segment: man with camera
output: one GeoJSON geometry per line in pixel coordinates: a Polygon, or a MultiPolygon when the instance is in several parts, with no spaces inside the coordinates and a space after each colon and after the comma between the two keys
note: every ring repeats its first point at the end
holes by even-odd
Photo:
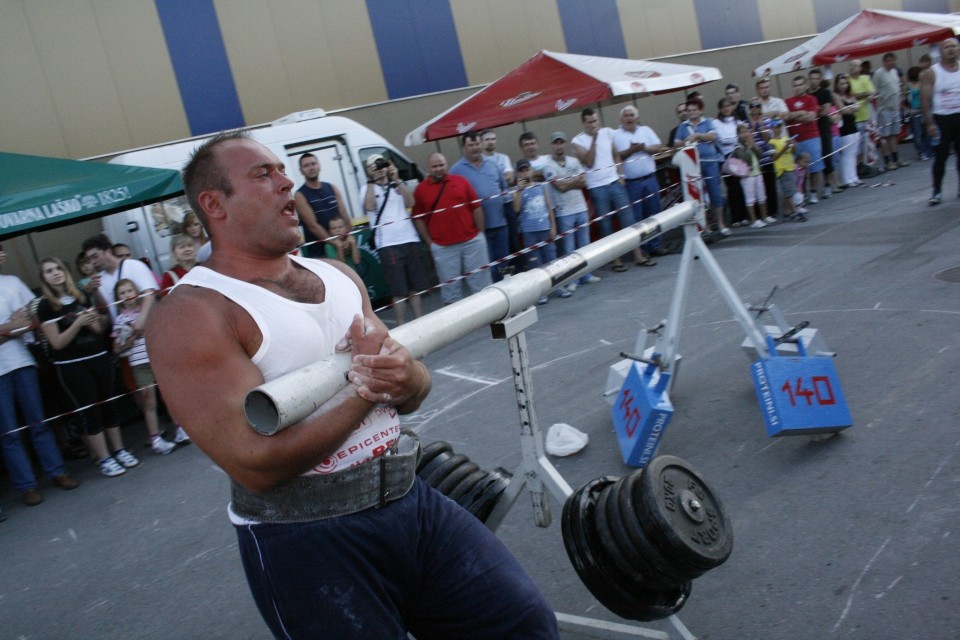
{"type": "Polygon", "coordinates": [[[420,238],[407,210],[413,205],[413,194],[400,179],[397,167],[380,155],[376,154],[367,158],[366,167],[369,178],[366,185],[361,187],[359,196],[369,220],[372,243],[379,255],[392,299],[397,325],[403,324],[406,316],[406,301],[408,297],[415,318],[422,316],[422,304],[417,292],[424,290],[429,286],[419,247],[420,238]]]}

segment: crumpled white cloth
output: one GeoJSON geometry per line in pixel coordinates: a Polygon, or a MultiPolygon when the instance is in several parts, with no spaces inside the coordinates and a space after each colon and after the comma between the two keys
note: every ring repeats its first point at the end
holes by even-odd
{"type": "Polygon", "coordinates": [[[571,455],[580,451],[587,445],[589,439],[588,435],[565,423],[558,423],[551,426],[548,430],[545,441],[545,447],[548,454],[562,457],[571,455]]]}

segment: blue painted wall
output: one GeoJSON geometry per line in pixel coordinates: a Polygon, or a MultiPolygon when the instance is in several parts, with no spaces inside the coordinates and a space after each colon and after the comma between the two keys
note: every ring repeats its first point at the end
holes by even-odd
{"type": "Polygon", "coordinates": [[[245,125],[243,115],[215,10],[212,0],[154,0],[157,9],[192,135],[199,135],[245,125]]]}
{"type": "Polygon", "coordinates": [[[468,86],[467,78],[449,0],[366,0],[367,7],[389,99],[393,99],[468,86]]]}

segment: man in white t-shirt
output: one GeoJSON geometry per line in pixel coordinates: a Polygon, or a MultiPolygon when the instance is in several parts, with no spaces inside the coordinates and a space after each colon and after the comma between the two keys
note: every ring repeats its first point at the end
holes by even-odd
{"type": "Polygon", "coordinates": [[[140,317],[133,326],[137,337],[141,336],[154,300],[154,294],[158,285],[153,272],[143,263],[138,260],[130,259],[119,260],[113,252],[113,245],[105,234],[101,234],[84,240],[82,251],[85,256],[92,261],[98,270],[99,286],[100,293],[108,305],[111,321],[115,319],[117,314],[114,290],[117,282],[122,279],[127,279],[133,282],[142,296],[141,311],[140,317]]]}
{"type": "MultiPolygon", "coordinates": [[[[656,133],[648,126],[638,125],[639,111],[632,105],[625,105],[620,112],[621,127],[614,132],[615,147],[623,160],[622,167],[627,191],[633,208],[635,222],[639,222],[661,211],[660,188],[656,175],[656,162],[652,154],[659,153],[665,149],[656,133]]],[[[651,256],[664,254],[660,247],[660,239],[656,238],[643,245],[642,249],[645,259],[643,266],[652,266],[657,263],[651,256]]]]}
{"type": "Polygon", "coordinates": [[[514,179],[513,163],[507,154],[497,151],[497,134],[492,130],[486,130],[481,133],[481,140],[484,156],[488,158],[494,162],[500,170],[504,180],[509,185],[513,185],[514,179]]]}
{"type": "MultiPolygon", "coordinates": [[[[620,163],[620,155],[614,147],[613,129],[600,126],[598,113],[590,108],[582,110],[581,121],[584,130],[572,140],[576,156],[586,169],[586,186],[596,214],[599,218],[601,236],[605,237],[612,233],[612,215],[616,215],[623,229],[633,224],[633,213],[629,198],[625,188],[620,163]]],[[[612,270],[620,273],[628,270],[618,257],[613,262],[612,270]]],[[[633,251],[636,264],[642,264],[645,260],[639,248],[633,251]]]]}
{"type": "MultiPolygon", "coordinates": [[[[585,186],[585,172],[577,158],[566,155],[567,135],[560,131],[554,131],[550,138],[553,150],[553,154],[544,166],[544,179],[548,182],[551,200],[554,205],[559,238],[557,240],[559,255],[563,256],[589,244],[588,207],[582,191],[585,186]]],[[[577,281],[567,284],[568,291],[575,291],[580,284],[593,284],[600,281],[599,277],[589,273],[584,275],[577,281]]]]}
{"type": "Polygon", "coordinates": [[[368,219],[393,302],[394,313],[398,325],[403,324],[406,316],[406,298],[408,298],[415,318],[422,316],[422,304],[418,293],[428,288],[429,284],[419,249],[420,237],[408,213],[408,208],[413,206],[413,193],[399,178],[399,173],[395,164],[379,155],[374,155],[366,160],[366,167],[369,178],[367,184],[360,188],[359,196],[368,219]]]}

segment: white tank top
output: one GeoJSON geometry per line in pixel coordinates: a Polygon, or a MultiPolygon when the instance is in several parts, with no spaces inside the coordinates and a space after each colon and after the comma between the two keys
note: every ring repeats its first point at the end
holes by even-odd
{"type": "MultiPolygon", "coordinates": [[[[362,297],[355,283],[336,268],[322,261],[290,256],[292,261],[315,274],[324,282],[325,302],[317,304],[296,302],[276,294],[262,287],[229,277],[202,266],[194,267],[175,285],[204,287],[216,291],[237,304],[250,314],[262,334],[262,344],[252,359],[267,381],[332,355],[337,343],[345,336],[354,316],[362,313],[362,297]]],[[[355,430],[335,453],[321,461],[304,475],[331,473],[366,461],[383,453],[399,434],[399,419],[395,406],[377,405],[357,426],[355,430]]]]}
{"type": "Polygon", "coordinates": [[[942,65],[938,63],[932,67],[935,77],[932,100],[933,113],[940,115],[951,115],[960,113],[960,70],[951,72],[944,69],[942,65]]]}

